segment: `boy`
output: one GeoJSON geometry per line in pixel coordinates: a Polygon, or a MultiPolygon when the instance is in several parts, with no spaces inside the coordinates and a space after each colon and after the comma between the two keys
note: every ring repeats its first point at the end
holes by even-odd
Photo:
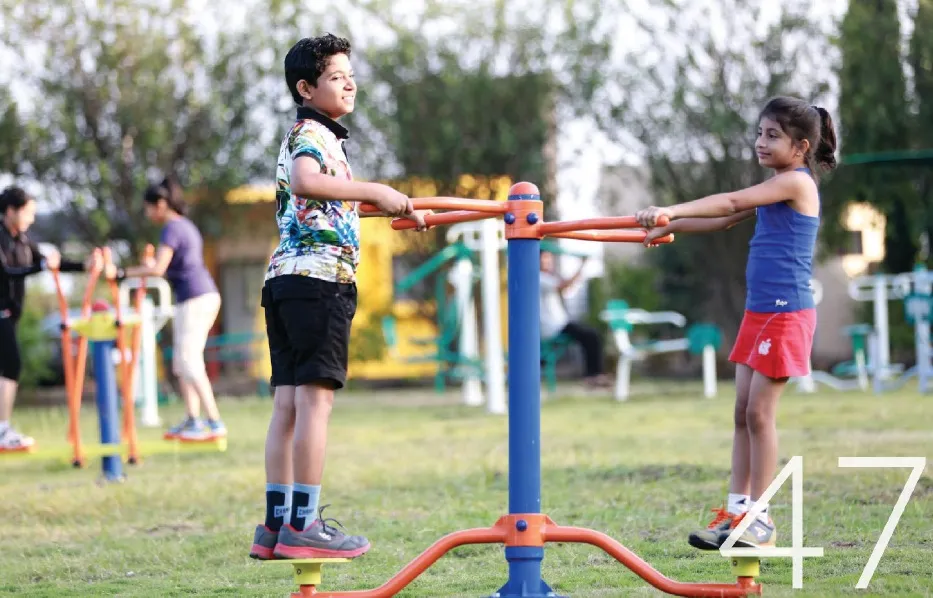
{"type": "Polygon", "coordinates": [[[281,241],[271,257],[262,294],[271,359],[274,405],[265,447],[266,485],[266,521],[256,529],[250,556],[259,559],[288,558],[357,557],[371,548],[366,537],[347,535],[321,518],[319,505],[329,418],[336,390],[345,384],[351,323],[356,311],[357,296],[355,274],[359,257],[359,218],[355,202],[372,203],[385,215],[410,217],[424,230],[423,215],[414,211],[408,197],[383,184],[355,182],[342,145],[349,132],[335,120],[352,112],[357,90],[349,60],[350,42],[330,34],[301,40],[292,47],[284,61],[286,83],[298,107],[297,120],[283,140],[277,164],[277,220],[281,241]]]}

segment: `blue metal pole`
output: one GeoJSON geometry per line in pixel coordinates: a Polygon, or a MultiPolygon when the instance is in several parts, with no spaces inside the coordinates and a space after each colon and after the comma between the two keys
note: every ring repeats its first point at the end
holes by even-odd
{"type": "MultiPolygon", "coordinates": [[[[539,273],[540,239],[509,239],[508,244],[508,330],[509,340],[508,363],[509,427],[509,514],[538,514],[541,510],[540,395],[540,277],[539,273]]],[[[541,571],[544,549],[539,547],[507,547],[504,552],[509,565],[509,580],[497,593],[500,598],[525,598],[554,596],[552,589],[542,580],[541,571]]],[[[538,195],[509,196],[509,200],[540,200],[538,195]]],[[[542,214],[529,214],[530,224],[541,218],[542,214]]],[[[515,216],[510,214],[505,217],[508,224],[515,216]]]]}
{"type": "Polygon", "coordinates": [[[121,457],[119,449],[120,439],[116,378],[112,355],[114,344],[112,340],[90,342],[92,346],[93,363],[96,386],[96,397],[101,443],[103,445],[113,445],[117,453],[113,455],[106,455],[102,457],[102,466],[105,479],[109,481],[117,481],[123,479],[121,457]]]}

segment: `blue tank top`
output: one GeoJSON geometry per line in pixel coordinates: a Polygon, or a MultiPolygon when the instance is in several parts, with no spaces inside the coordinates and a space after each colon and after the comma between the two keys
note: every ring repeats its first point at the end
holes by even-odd
{"type": "MultiPolygon", "coordinates": [[[[786,201],[756,208],[756,225],[750,248],[746,271],[746,310],[761,313],[790,312],[815,307],[810,285],[812,266],[820,218],[804,215],[796,211],[786,201]]],[[[797,169],[809,173],[808,168],[797,169]]]]}

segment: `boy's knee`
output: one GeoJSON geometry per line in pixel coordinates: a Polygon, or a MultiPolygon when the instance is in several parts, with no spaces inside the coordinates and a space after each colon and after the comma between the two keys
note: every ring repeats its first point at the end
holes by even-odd
{"type": "Polygon", "coordinates": [[[334,402],[335,392],[335,384],[328,380],[324,380],[310,384],[298,386],[295,396],[296,403],[300,403],[309,407],[319,412],[324,411],[329,412],[332,408],[334,402]]]}

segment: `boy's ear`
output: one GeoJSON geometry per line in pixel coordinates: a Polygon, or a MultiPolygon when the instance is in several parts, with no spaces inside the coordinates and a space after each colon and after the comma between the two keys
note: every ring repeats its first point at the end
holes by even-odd
{"type": "Polygon", "coordinates": [[[307,80],[301,79],[296,83],[296,88],[299,94],[305,99],[311,100],[313,96],[313,92],[314,88],[307,80]]]}

